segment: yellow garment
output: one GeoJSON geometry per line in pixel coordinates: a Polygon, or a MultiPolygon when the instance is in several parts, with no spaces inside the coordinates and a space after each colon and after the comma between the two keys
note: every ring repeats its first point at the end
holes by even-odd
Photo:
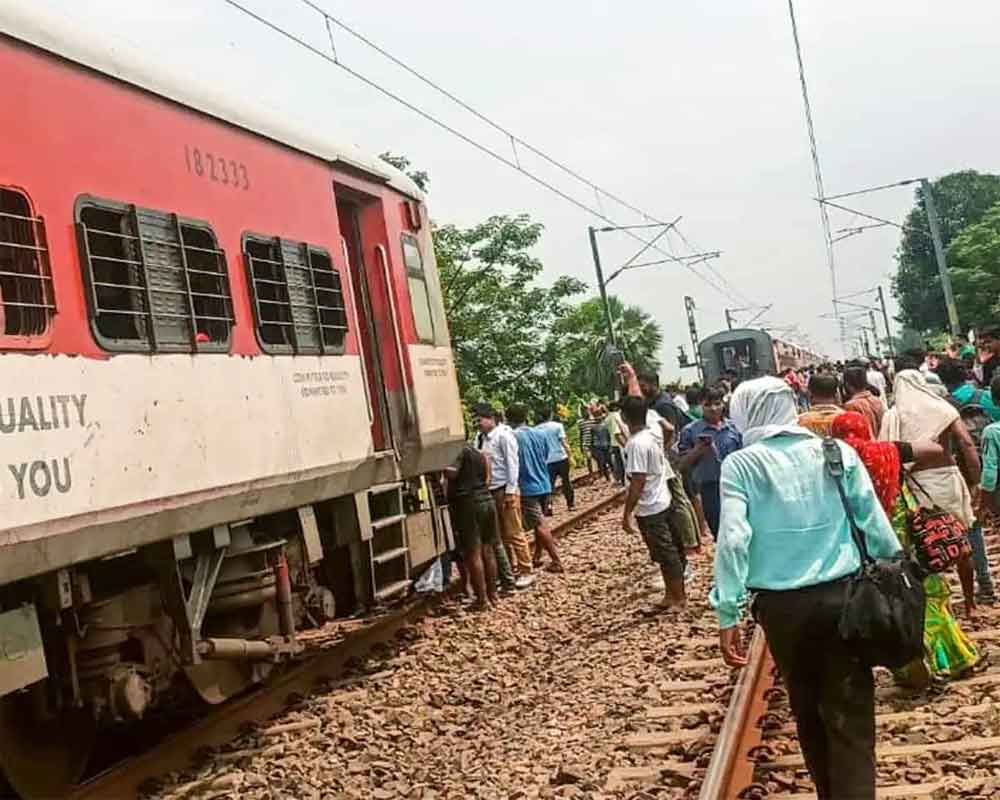
{"type": "Polygon", "coordinates": [[[831,428],[834,418],[845,411],[840,406],[829,404],[814,405],[810,410],[799,415],[798,420],[799,425],[824,438],[831,436],[831,428]]]}
{"type": "MultiPolygon", "coordinates": [[[[938,574],[931,574],[924,581],[926,596],[924,633],[924,658],[893,672],[896,680],[905,685],[922,686],[929,676],[945,679],[959,677],[979,662],[980,656],[976,647],[964,632],[952,614],[950,603],[950,589],[945,578],[938,574]]],[[[916,507],[916,501],[904,485],[892,519],[893,525],[902,544],[909,551],[910,545],[906,523],[906,509],[916,507]]]]}

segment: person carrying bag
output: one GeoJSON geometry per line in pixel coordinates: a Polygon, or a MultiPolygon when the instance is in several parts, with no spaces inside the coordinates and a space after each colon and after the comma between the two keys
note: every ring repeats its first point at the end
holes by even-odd
{"type": "MultiPolygon", "coordinates": [[[[866,562],[858,548],[839,493],[825,466],[822,440],[798,424],[794,394],[784,381],[763,377],[740,385],[731,398],[731,417],[745,444],[722,463],[720,527],[714,562],[715,585],[709,599],[719,615],[720,647],[725,662],[734,667],[745,663],[739,621],[749,593],[755,593],[753,608],[788,692],[802,753],[820,800],[875,800],[875,722],[874,679],[870,665],[858,655],[854,642],[840,635],[845,613],[868,589],[866,562]]],[[[877,562],[895,556],[902,550],[860,457],[845,443],[832,443],[841,453],[844,494],[858,530],[865,530],[866,555],[877,562]]]]}
{"type": "Polygon", "coordinates": [[[835,482],[861,561],[861,569],[850,579],[839,625],[840,636],[868,666],[902,667],[922,655],[925,605],[924,574],[922,567],[903,552],[894,557],[875,560],[869,553],[864,532],[859,529],[843,486],[844,468],[842,453],[834,438],[826,438],[823,443],[824,458],[828,472],[835,482]]]}

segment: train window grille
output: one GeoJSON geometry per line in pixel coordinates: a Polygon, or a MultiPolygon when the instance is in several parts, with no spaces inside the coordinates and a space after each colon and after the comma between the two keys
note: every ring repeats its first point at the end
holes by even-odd
{"type": "Polygon", "coordinates": [[[244,240],[244,253],[253,296],[258,336],[261,347],[266,353],[325,354],[342,354],[348,326],[340,273],[326,250],[305,243],[276,238],[248,236],[244,240]]]}
{"type": "Polygon", "coordinates": [[[79,211],[78,230],[82,261],[85,266],[93,325],[98,342],[108,350],[152,352],[226,352],[234,319],[225,252],[218,248],[215,234],[207,224],[182,218],[176,214],[140,208],[133,205],[86,202],[79,211]]]}
{"type": "Polygon", "coordinates": [[[56,308],[43,218],[33,214],[28,196],[15,189],[0,186],[0,347],[31,346],[29,339],[46,335],[56,308]]]}
{"type": "Polygon", "coordinates": [[[402,237],[402,247],[407,276],[408,287],[413,311],[417,337],[420,341],[430,343],[434,341],[434,326],[430,300],[430,295],[420,250],[416,238],[405,234],[402,237]]]}

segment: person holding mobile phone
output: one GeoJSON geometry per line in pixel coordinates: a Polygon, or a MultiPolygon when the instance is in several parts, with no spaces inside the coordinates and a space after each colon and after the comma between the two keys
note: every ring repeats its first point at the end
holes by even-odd
{"type": "Polygon", "coordinates": [[[718,386],[705,391],[702,406],[703,418],[687,425],[681,432],[678,443],[681,470],[690,471],[691,483],[696,493],[700,498],[713,540],[718,536],[721,509],[720,494],[721,465],[724,459],[742,447],[742,436],[724,416],[724,390],[718,386]]]}

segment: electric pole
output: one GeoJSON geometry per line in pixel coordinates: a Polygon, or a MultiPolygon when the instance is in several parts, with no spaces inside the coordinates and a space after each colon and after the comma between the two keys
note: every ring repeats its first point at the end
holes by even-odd
{"type": "Polygon", "coordinates": [[[726,308],[725,311],[725,316],[728,330],[733,330],[733,323],[732,314],[730,309],[726,308]]]}
{"type": "Polygon", "coordinates": [[[879,342],[880,340],[876,324],[876,320],[874,310],[869,310],[869,315],[872,334],[874,345],[874,357],[880,357],[884,348],[880,346],[879,342]]]}
{"type": "Polygon", "coordinates": [[[598,286],[604,309],[607,327],[608,339],[610,343],[613,347],[617,348],[617,342],[615,334],[613,320],[602,269],[596,236],[596,229],[592,226],[588,228],[590,241],[598,286]]]}
{"type": "Polygon", "coordinates": [[[955,337],[961,334],[960,324],[949,275],[948,276],[944,251],[935,204],[930,183],[927,179],[921,179],[925,209],[927,213],[937,264],[945,300],[951,332],[955,337]]]}
{"type": "Polygon", "coordinates": [[[884,294],[882,286],[877,288],[879,302],[881,307],[886,333],[886,343],[890,357],[895,356],[889,320],[887,312],[884,294]]]}
{"type": "Polygon", "coordinates": [[[697,369],[700,383],[704,381],[703,366],[701,360],[699,346],[699,340],[694,312],[696,308],[693,298],[689,296],[684,296],[684,303],[687,316],[693,351],[693,356],[694,364],[697,369]]]}

